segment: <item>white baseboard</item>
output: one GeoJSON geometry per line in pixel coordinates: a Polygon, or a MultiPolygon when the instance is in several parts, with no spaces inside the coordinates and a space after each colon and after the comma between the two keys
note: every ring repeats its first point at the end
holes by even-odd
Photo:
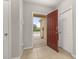
{"type": "Polygon", "coordinates": [[[19,58],[20,59],[21,59],[21,58],[23,54],[23,50],[22,50],[20,55],[19,58]]]}
{"type": "Polygon", "coordinates": [[[24,49],[32,49],[34,47],[24,47],[24,49]]]}
{"type": "Polygon", "coordinates": [[[14,59],[21,59],[18,57],[14,57],[16,58],[11,58],[14,59]]]}
{"type": "MultiPolygon", "coordinates": [[[[20,55],[20,56],[12,58],[13,59],[20,59],[23,53],[23,50],[20,55]]],[[[26,47],[22,50],[27,49],[32,49],[34,47],[26,47]]]]}
{"type": "Polygon", "coordinates": [[[12,58],[13,59],[21,59],[21,57],[23,53],[23,50],[20,55],[20,56],[12,58]]]}
{"type": "Polygon", "coordinates": [[[21,57],[22,56],[18,56],[18,57],[11,58],[14,59],[20,59],[21,57]]]}
{"type": "Polygon", "coordinates": [[[70,54],[75,58],[73,59],[76,59],[76,56],[74,54],[70,54]]]}
{"type": "Polygon", "coordinates": [[[67,52],[75,59],[76,59],[76,56],[75,55],[64,48],[60,47],[61,48],[65,50],[67,52]]]}

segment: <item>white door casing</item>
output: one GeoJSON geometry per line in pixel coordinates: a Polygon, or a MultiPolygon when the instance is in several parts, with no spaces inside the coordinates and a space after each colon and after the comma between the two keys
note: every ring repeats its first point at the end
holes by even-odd
{"type": "Polygon", "coordinates": [[[9,44],[8,40],[9,36],[8,35],[9,32],[8,31],[9,29],[8,28],[9,22],[8,24],[9,15],[8,8],[9,10],[8,5],[8,1],[3,1],[3,59],[9,59],[8,56],[8,47],[9,49],[8,42],[9,44]]]}

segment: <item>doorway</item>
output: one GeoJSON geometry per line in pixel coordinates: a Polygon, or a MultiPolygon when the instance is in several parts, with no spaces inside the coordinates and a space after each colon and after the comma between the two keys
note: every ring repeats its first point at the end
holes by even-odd
{"type": "MultiPolygon", "coordinates": [[[[40,24],[40,27],[39,27],[40,30],[39,30],[39,34],[37,34],[36,33],[34,34],[34,32],[33,32],[33,47],[43,47],[43,46],[46,46],[46,45],[58,52],[59,50],[58,50],[58,39],[59,39],[59,35],[58,35],[58,9],[48,14],[48,15],[45,16],[45,15],[41,15],[41,14],[33,14],[33,17],[37,17],[35,19],[33,18],[36,23],[38,21],[37,25],[39,23],[40,24]],[[35,37],[34,35],[36,35],[35,37]],[[36,36],[39,35],[39,36],[36,36]],[[48,19],[46,20],[46,19],[48,19]]],[[[34,25],[36,25],[34,24],[34,25]]],[[[34,31],[34,30],[33,30],[34,31]]]]}
{"type": "Polygon", "coordinates": [[[47,38],[46,34],[47,30],[46,32],[46,16],[45,18],[41,15],[36,14],[32,14],[34,15],[33,18],[33,48],[37,48],[46,46],[47,45],[46,42],[46,36],[47,38]]]}

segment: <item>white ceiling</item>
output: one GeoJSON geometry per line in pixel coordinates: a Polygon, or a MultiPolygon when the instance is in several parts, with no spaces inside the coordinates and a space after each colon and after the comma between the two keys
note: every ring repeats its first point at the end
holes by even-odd
{"type": "Polygon", "coordinates": [[[28,2],[38,4],[38,5],[49,6],[49,7],[57,5],[61,0],[24,0],[24,2],[28,2]]]}

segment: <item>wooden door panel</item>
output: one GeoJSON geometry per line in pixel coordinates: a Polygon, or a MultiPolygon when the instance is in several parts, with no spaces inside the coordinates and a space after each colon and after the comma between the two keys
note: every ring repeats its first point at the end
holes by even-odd
{"type": "Polygon", "coordinates": [[[58,52],[58,10],[56,10],[52,12],[47,15],[47,45],[53,49],[58,52]]]}

